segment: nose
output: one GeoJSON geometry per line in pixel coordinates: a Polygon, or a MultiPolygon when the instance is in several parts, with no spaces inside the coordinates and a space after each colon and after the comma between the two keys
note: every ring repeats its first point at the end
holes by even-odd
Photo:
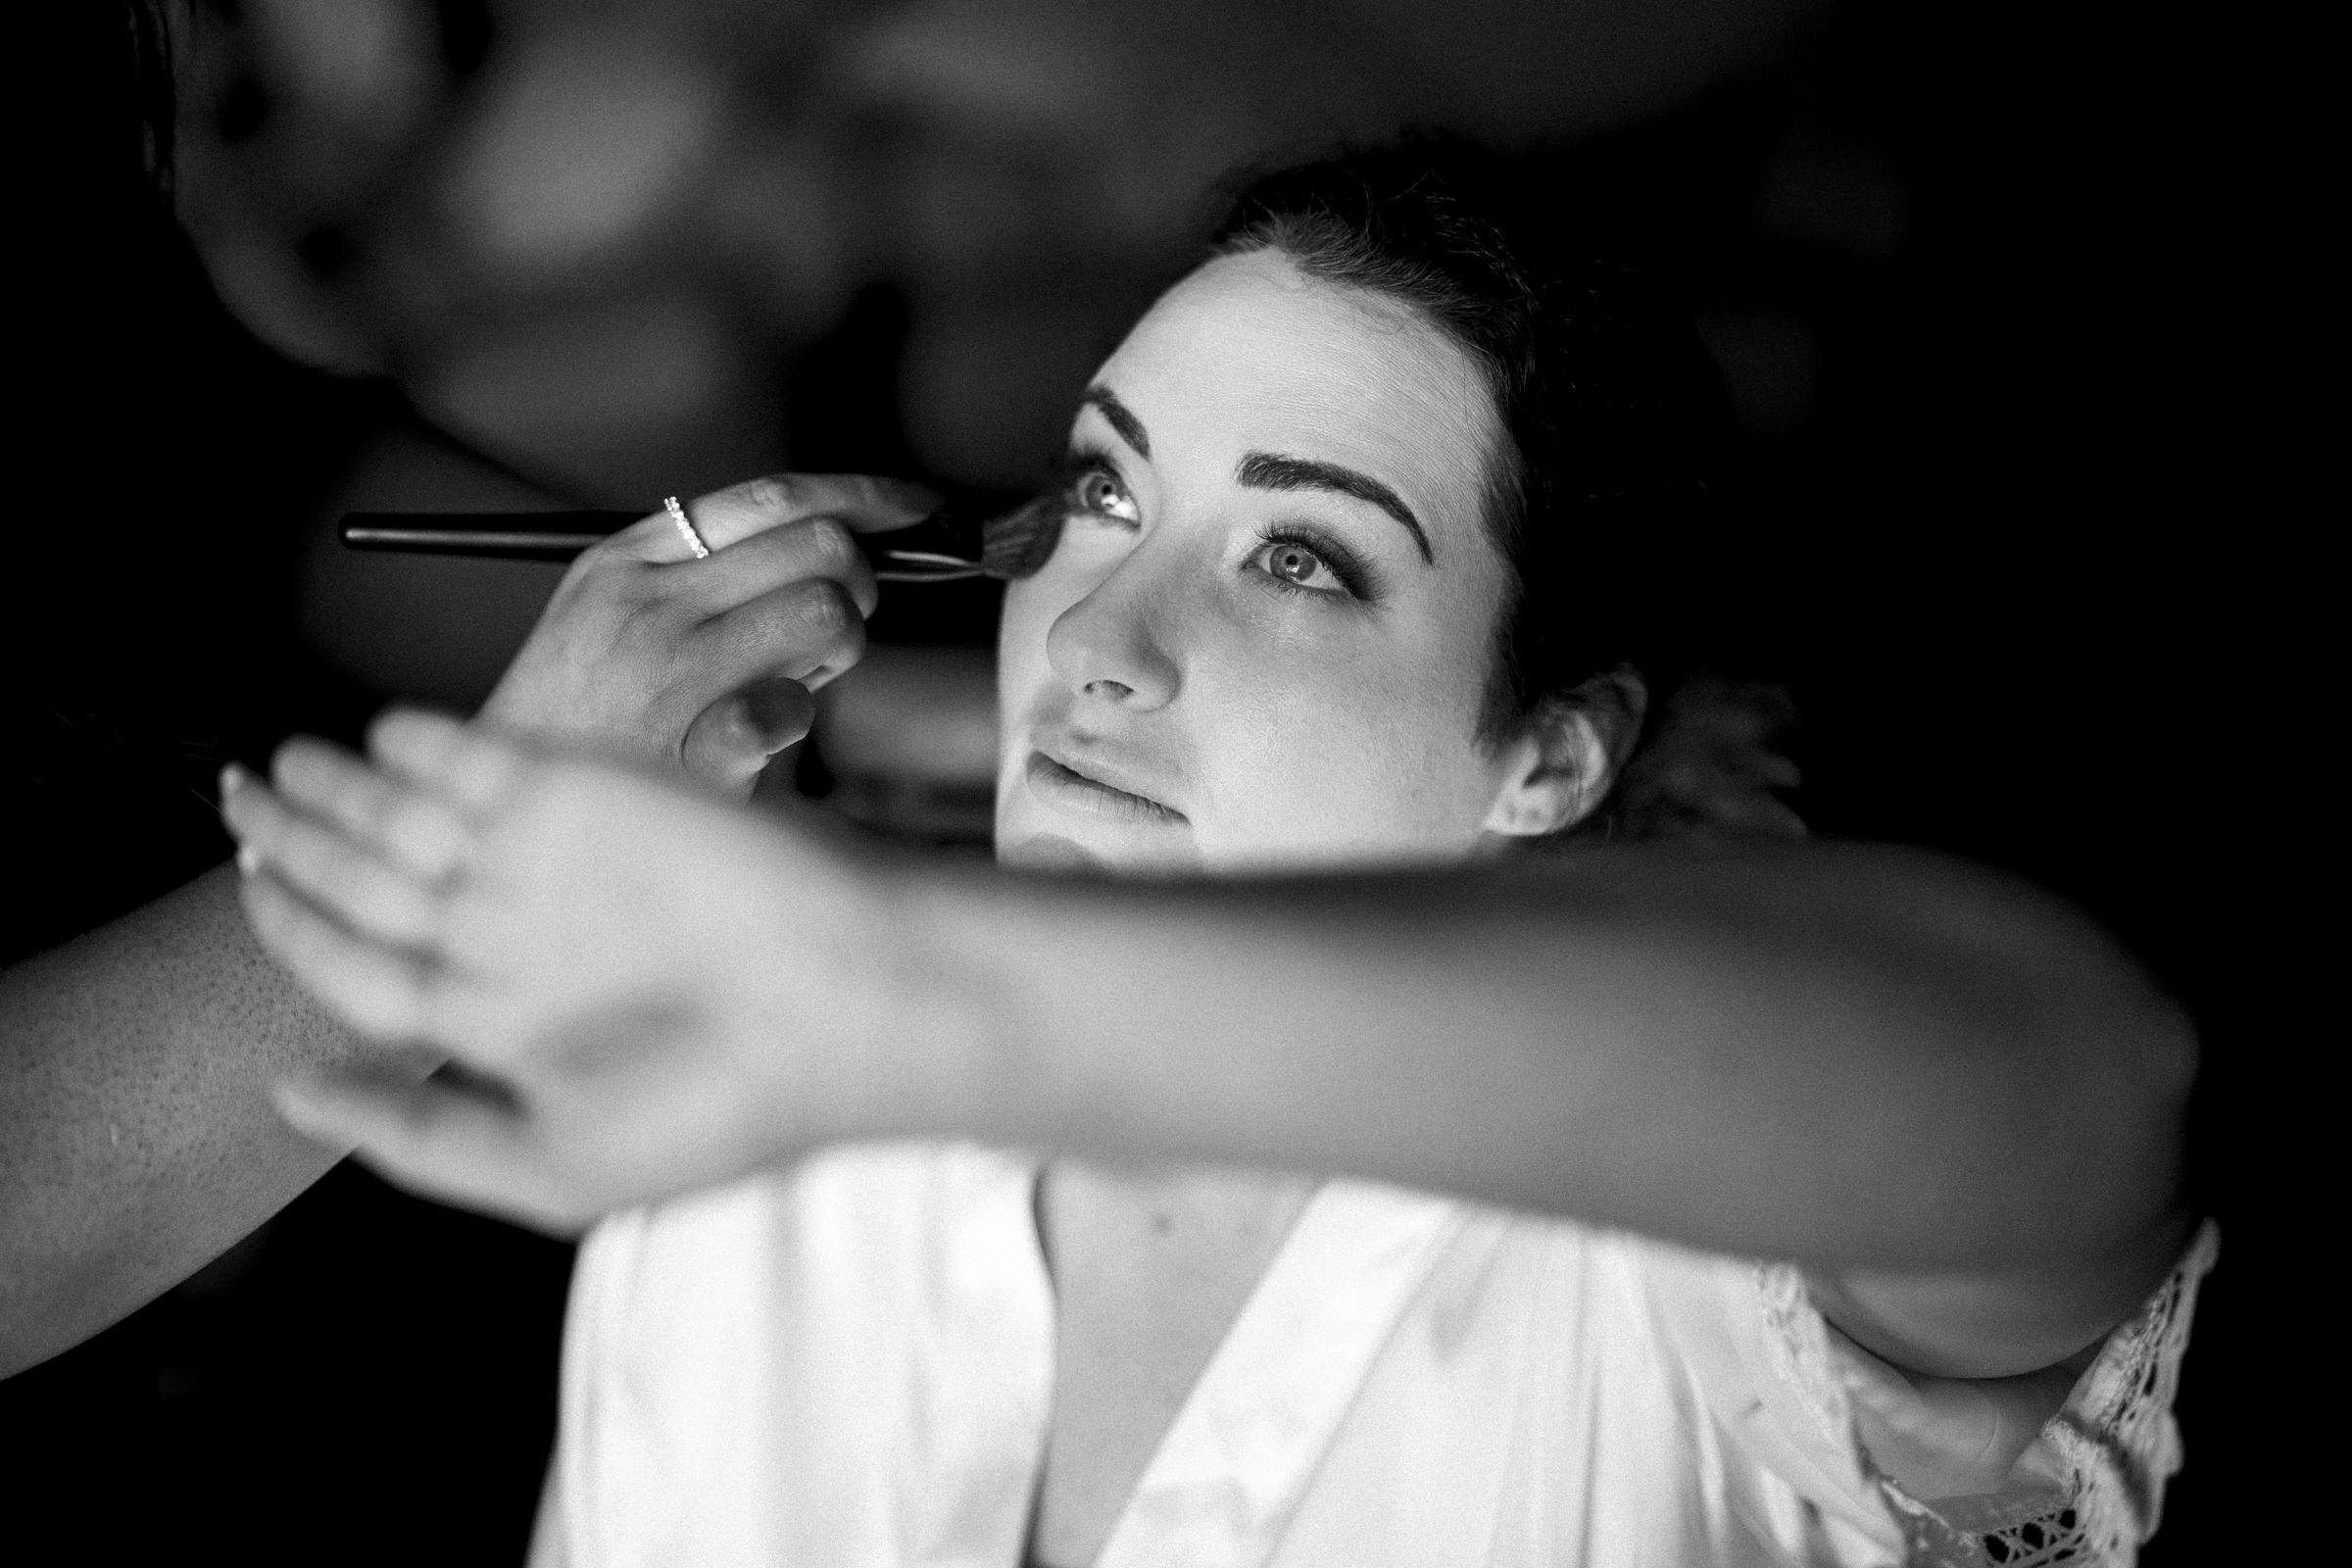
{"type": "Polygon", "coordinates": [[[1180,667],[1161,623],[1175,594],[1153,590],[1149,550],[1133,551],[1055,619],[1047,636],[1048,661],[1055,673],[1072,691],[1136,712],[1149,711],[1174,701],[1181,684],[1180,667]]]}

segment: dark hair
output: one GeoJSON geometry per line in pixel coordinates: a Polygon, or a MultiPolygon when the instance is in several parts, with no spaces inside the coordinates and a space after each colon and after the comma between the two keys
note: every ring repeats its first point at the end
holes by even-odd
{"type": "MultiPolygon", "coordinates": [[[[1535,184],[1532,172],[1455,138],[1426,133],[1258,176],[1242,189],[1211,242],[1214,255],[1276,249],[1308,275],[1385,295],[1408,305],[1468,351],[1491,386],[1503,436],[1488,485],[1487,521],[1511,573],[1496,622],[1494,673],[1476,727],[1481,742],[1497,746],[1595,676],[1649,662],[1627,600],[1653,564],[1698,548],[1718,529],[1739,438],[1726,384],[1680,304],[1652,271],[1630,263],[1579,210],[1573,193],[1535,184]],[[1542,590],[1584,576],[1597,591],[1576,596],[1542,590]]],[[[1648,833],[1714,819],[1750,825],[1761,817],[1758,802],[1655,798],[1647,757],[1627,765],[1604,826],[1648,833]]],[[[1746,691],[1787,721],[1785,693],[1716,681],[1705,700],[1661,703],[1659,716],[1706,714],[1721,732],[1760,743],[1773,730],[1730,695],[1746,691]]],[[[1744,766],[1721,745],[1701,745],[1750,781],[1794,782],[1788,764],[1744,766]]],[[[1688,766],[1664,769],[1691,784],[1688,766]]]]}

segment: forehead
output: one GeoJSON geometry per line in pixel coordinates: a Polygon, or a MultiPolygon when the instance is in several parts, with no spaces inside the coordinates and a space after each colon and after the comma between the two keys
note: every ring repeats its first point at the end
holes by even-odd
{"type": "Polygon", "coordinates": [[[1497,423],[1491,395],[1471,354],[1400,302],[1361,289],[1308,277],[1276,251],[1213,259],[1176,285],[1139,322],[1099,375],[1139,416],[1152,434],[1155,464],[1166,442],[1202,445],[1201,459],[1231,463],[1229,448],[1278,451],[1360,467],[1396,487],[1410,504],[1446,514],[1480,496],[1497,423]]]}

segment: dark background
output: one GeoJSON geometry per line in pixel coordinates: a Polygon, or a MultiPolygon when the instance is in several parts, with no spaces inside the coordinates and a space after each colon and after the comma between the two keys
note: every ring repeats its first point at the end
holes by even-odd
{"type": "MultiPolygon", "coordinates": [[[[1052,444],[1088,364],[1198,239],[1201,180],[1231,163],[1423,119],[1538,148],[1531,185],[1576,190],[1679,278],[1729,377],[1753,452],[1740,535],[1700,558],[1661,559],[1620,586],[1709,662],[1787,681],[1802,711],[1798,807],[1819,833],[1923,842],[2025,872],[2076,898],[2121,933],[2196,1014],[2206,1053],[2191,1140],[2193,1200],[2225,1218],[2229,1250],[2206,1291],[2179,1407],[2190,1454],[2145,1562],[2202,1561],[2236,1504],[2238,1305],[2259,1245],[2233,1208],[2228,1108],[2278,1023],[2266,997],[2281,956],[2248,924],[2242,861],[2290,790],[2249,696],[2283,657],[2248,629],[2243,565],[2277,567],[2294,542],[2252,461],[2267,383],[2250,370],[2262,201],[2230,41],[2156,17],[1863,5],[1635,8],[1605,25],[1579,9],[1478,5],[1432,37],[1406,6],[1206,7],[1187,24],[1086,6],[544,6],[337,2],[201,7],[183,49],[177,205],[193,245],[93,201],[114,166],[103,94],[60,95],[36,139],[42,235],[16,359],[44,407],[16,416],[27,479],[10,589],[14,821],[61,824],[11,851],[9,956],[51,943],[217,860],[209,772],[297,725],[347,734],[384,694],[465,700],[527,622],[528,573],[475,604],[464,578],[339,579],[313,545],[326,501],[416,409],[554,493],[595,505],[642,504],[771,467],[876,468],[1008,494],[1052,444]],[[408,596],[405,622],[321,612],[373,584],[408,596]],[[474,623],[466,656],[438,656],[434,613],[474,623]]],[[[346,1165],[216,1265],[97,1340],[0,1387],[8,1530],[69,1543],[55,1560],[213,1550],[250,1560],[518,1561],[551,1429],[565,1248],[409,1200],[346,1165]]],[[[986,604],[881,626],[899,641],[974,642],[986,604]]],[[[109,30],[57,38],[58,82],[102,82],[109,30]]]]}

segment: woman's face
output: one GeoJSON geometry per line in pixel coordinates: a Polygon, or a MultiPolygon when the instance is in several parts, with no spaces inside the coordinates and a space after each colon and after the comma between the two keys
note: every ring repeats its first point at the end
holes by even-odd
{"type": "Polygon", "coordinates": [[[1499,434],[1493,401],[1468,354],[1409,311],[1378,295],[1309,279],[1275,251],[1209,262],[1158,301],[1096,376],[1072,427],[1068,519],[1050,563],[1008,590],[1001,632],[997,847],[1007,863],[1210,870],[1458,859],[1493,840],[1525,748],[1491,752],[1475,739],[1506,569],[1481,519],[1485,476],[1499,434]]]}

